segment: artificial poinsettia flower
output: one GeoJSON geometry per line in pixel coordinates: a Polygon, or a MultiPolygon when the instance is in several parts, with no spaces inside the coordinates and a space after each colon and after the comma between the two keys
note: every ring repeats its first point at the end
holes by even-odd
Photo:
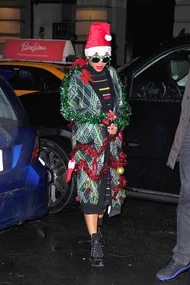
{"type": "Polygon", "coordinates": [[[92,83],[92,79],[90,74],[88,70],[86,69],[82,69],[82,71],[81,80],[82,80],[84,84],[87,84],[90,80],[92,83]]]}
{"type": "Polygon", "coordinates": [[[116,119],[116,115],[112,112],[114,111],[109,110],[109,113],[108,111],[107,116],[108,120],[111,120],[116,119]]]}
{"type": "Polygon", "coordinates": [[[103,119],[102,122],[103,123],[106,125],[110,125],[110,123],[107,119],[103,119]]]}

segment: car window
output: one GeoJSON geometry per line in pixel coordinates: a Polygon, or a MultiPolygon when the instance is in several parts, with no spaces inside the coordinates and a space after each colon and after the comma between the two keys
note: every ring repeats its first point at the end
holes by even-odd
{"type": "Polygon", "coordinates": [[[173,52],[166,56],[158,59],[146,68],[145,68],[134,77],[132,87],[132,91],[130,96],[134,98],[142,98],[151,100],[156,99],[174,99],[176,98],[180,99],[183,95],[185,87],[190,65],[190,50],[182,50],[173,52]]]}
{"type": "Polygon", "coordinates": [[[52,73],[46,70],[43,70],[42,72],[42,76],[44,85],[44,89],[45,91],[49,91],[53,90],[55,91],[60,89],[61,81],[61,80],[52,73]]]}
{"type": "Polygon", "coordinates": [[[15,91],[16,90],[38,90],[40,89],[41,69],[39,68],[28,67],[22,66],[16,66],[12,67],[6,66],[7,67],[1,66],[0,67],[0,74],[6,79],[7,79],[15,91]]]}
{"type": "Polygon", "coordinates": [[[188,50],[184,51],[180,51],[172,54],[170,59],[171,71],[171,77],[175,80],[178,85],[178,86],[185,87],[187,79],[190,66],[190,51],[188,50]]]}

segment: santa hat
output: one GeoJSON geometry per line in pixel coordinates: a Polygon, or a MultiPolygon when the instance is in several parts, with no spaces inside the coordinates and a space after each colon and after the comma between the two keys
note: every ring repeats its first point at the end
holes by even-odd
{"type": "Polygon", "coordinates": [[[90,28],[87,41],[85,48],[85,56],[92,56],[96,53],[101,56],[105,55],[107,52],[110,56],[111,54],[111,47],[110,42],[112,38],[110,34],[110,25],[109,23],[101,22],[94,22],[90,27],[90,28]]]}

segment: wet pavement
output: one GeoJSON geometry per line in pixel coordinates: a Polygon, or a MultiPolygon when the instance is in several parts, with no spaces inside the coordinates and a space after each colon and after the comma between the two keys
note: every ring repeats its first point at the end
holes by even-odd
{"type": "Polygon", "coordinates": [[[40,220],[27,222],[0,235],[1,249],[1,265],[0,284],[23,285],[113,285],[155,285],[160,284],[181,285],[190,285],[190,272],[181,275],[174,280],[167,282],[162,282],[155,279],[156,273],[169,258],[176,239],[176,206],[128,199],[124,205],[122,215],[112,218],[106,217],[103,232],[108,244],[105,249],[106,253],[105,268],[91,268],[89,261],[89,247],[87,230],[79,207],[67,213],[63,212],[55,215],[49,215],[40,220]]]}

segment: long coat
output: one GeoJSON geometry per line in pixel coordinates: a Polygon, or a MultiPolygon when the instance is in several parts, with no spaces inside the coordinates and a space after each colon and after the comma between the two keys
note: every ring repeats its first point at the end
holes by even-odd
{"type": "Polygon", "coordinates": [[[179,122],[175,135],[174,141],[172,146],[170,152],[168,159],[167,164],[170,168],[174,169],[176,163],[185,137],[187,129],[188,124],[190,119],[190,73],[189,73],[187,82],[181,105],[181,112],[179,122]]]}
{"type": "MultiPolygon", "coordinates": [[[[81,161],[87,162],[87,167],[92,171],[94,159],[83,149],[80,148],[75,154],[76,165],[80,164],[77,173],[77,185],[78,197],[80,200],[81,206],[88,207],[89,204],[91,210],[95,212],[103,209],[103,196],[105,195],[106,183],[106,174],[99,180],[92,180],[82,167],[81,161]]],[[[78,112],[87,115],[100,115],[104,111],[102,101],[95,91],[90,81],[84,84],[81,78],[81,70],[77,70],[72,76],[70,82],[68,90],[68,102],[69,108],[73,113],[78,112]]],[[[72,145],[73,149],[78,145],[82,145],[89,146],[98,153],[103,145],[108,134],[107,130],[107,126],[102,127],[102,125],[97,123],[92,123],[86,122],[84,123],[76,121],[72,129],[72,145]]],[[[124,186],[124,179],[117,173],[117,169],[110,167],[111,181],[111,206],[112,212],[117,214],[120,212],[121,206],[125,197],[125,191],[122,186],[124,186]]],[[[106,72],[108,72],[112,83],[115,95],[113,107],[113,111],[117,118],[122,117],[123,108],[122,93],[120,82],[116,70],[112,67],[106,67],[106,72]]],[[[109,151],[112,156],[113,160],[117,162],[119,159],[119,154],[124,154],[121,152],[122,142],[117,135],[114,140],[109,143],[110,148],[109,151]]],[[[97,164],[96,167],[96,175],[100,174],[105,164],[105,160],[106,150],[96,159],[97,164]]],[[[68,119],[63,109],[62,115],[67,119],[68,119]]]]}

